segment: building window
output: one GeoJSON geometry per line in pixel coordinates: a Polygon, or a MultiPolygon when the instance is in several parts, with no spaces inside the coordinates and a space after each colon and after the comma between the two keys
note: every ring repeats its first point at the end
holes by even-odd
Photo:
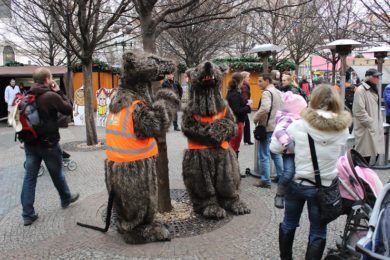
{"type": "Polygon", "coordinates": [[[10,18],[12,17],[11,8],[11,0],[1,0],[0,3],[0,19],[5,18],[10,18]]]}
{"type": "Polygon", "coordinates": [[[5,64],[9,62],[14,62],[15,60],[15,54],[13,48],[10,46],[5,46],[3,50],[3,64],[5,64]]]}

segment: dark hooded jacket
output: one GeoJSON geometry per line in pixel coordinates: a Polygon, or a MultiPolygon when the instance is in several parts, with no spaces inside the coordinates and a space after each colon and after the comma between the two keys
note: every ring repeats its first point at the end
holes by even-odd
{"type": "Polygon", "coordinates": [[[234,114],[237,122],[245,122],[246,115],[251,112],[251,110],[250,106],[246,105],[246,103],[243,99],[240,92],[236,89],[230,89],[228,92],[227,97],[228,103],[234,114]]]}
{"type": "Polygon", "coordinates": [[[39,141],[41,143],[48,146],[54,146],[59,142],[60,138],[58,122],[58,113],[65,115],[72,115],[72,106],[70,101],[62,91],[56,92],[50,90],[49,87],[42,85],[43,84],[34,83],[30,90],[33,95],[34,93],[37,97],[37,102],[40,119],[41,123],[37,130],[38,131],[39,141]]]}

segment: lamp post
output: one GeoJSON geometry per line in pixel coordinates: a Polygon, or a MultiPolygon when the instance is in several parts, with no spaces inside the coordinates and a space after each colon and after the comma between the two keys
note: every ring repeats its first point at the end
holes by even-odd
{"type": "Polygon", "coordinates": [[[353,40],[347,39],[340,39],[338,40],[337,40],[320,47],[320,49],[328,49],[333,50],[340,55],[341,63],[341,74],[340,72],[341,80],[341,99],[344,104],[345,97],[345,93],[346,73],[346,60],[347,56],[351,53],[354,48],[359,47],[363,47],[363,45],[359,42],[353,40]]]}
{"type": "Polygon", "coordinates": [[[261,45],[256,45],[248,52],[251,53],[257,53],[258,56],[261,60],[262,58],[263,66],[263,73],[267,73],[268,71],[268,59],[271,55],[276,53],[280,51],[283,48],[273,44],[263,44],[261,45]]]}
{"type": "MultiPolygon", "coordinates": [[[[386,138],[385,143],[385,154],[383,159],[383,155],[380,155],[378,159],[377,163],[374,167],[374,168],[381,169],[390,169],[390,164],[388,163],[389,159],[390,133],[389,129],[390,125],[386,123],[384,123],[385,137],[386,138]]],[[[387,57],[390,52],[390,46],[388,45],[386,46],[382,46],[374,47],[363,52],[366,53],[374,53],[374,57],[376,58],[378,71],[382,73],[383,69],[384,58],[387,57]]],[[[382,80],[380,77],[379,80],[377,87],[378,91],[379,106],[381,109],[382,97],[382,80]]]]}
{"type": "MultiPolygon", "coordinates": [[[[276,54],[278,52],[282,50],[282,47],[272,44],[263,44],[261,45],[256,45],[248,52],[251,53],[257,53],[258,57],[262,59],[263,65],[263,73],[268,73],[268,59],[272,54],[276,54]]],[[[258,159],[258,151],[259,141],[257,140],[255,141],[254,158],[254,173],[250,173],[256,177],[260,177],[261,173],[259,170],[258,159]]]]}

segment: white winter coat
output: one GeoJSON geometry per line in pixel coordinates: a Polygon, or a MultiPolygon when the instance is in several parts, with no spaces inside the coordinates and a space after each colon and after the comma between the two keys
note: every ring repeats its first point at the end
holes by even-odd
{"type": "Polygon", "coordinates": [[[332,112],[307,108],[302,114],[302,119],[295,121],[288,127],[287,131],[294,140],[295,144],[294,153],[295,151],[295,164],[296,172],[294,179],[304,178],[315,182],[314,172],[308,139],[308,132],[314,140],[322,185],[329,186],[337,174],[336,163],[340,155],[342,146],[346,143],[349,133],[348,128],[352,122],[351,113],[344,111],[338,115],[332,112]]]}

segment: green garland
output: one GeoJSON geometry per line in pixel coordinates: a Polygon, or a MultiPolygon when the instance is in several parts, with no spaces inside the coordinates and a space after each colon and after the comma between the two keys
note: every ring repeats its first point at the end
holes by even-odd
{"type": "Polygon", "coordinates": [[[181,73],[185,73],[187,69],[187,66],[183,63],[179,63],[177,66],[177,72],[181,74],[181,73]]]}
{"type": "MultiPolygon", "coordinates": [[[[112,71],[113,68],[108,64],[105,62],[101,61],[97,59],[94,59],[92,65],[92,70],[95,72],[99,72],[112,71]]],[[[82,70],[82,65],[80,61],[79,63],[77,63],[72,67],[72,71],[75,72],[81,72],[82,70]]]]}
{"type": "MultiPolygon", "coordinates": [[[[245,57],[237,58],[231,58],[215,59],[212,61],[216,64],[227,64],[229,67],[231,71],[245,71],[258,72],[262,72],[263,68],[263,63],[258,61],[260,60],[256,57],[243,56],[245,57]]],[[[276,68],[281,71],[288,70],[295,70],[295,63],[290,60],[284,59],[286,60],[282,60],[277,64],[276,68]]],[[[272,64],[272,59],[269,59],[269,64],[272,64]]]]}
{"type": "Polygon", "coordinates": [[[25,66],[24,64],[16,61],[10,61],[8,62],[7,62],[3,65],[7,67],[12,67],[25,66]]]}

